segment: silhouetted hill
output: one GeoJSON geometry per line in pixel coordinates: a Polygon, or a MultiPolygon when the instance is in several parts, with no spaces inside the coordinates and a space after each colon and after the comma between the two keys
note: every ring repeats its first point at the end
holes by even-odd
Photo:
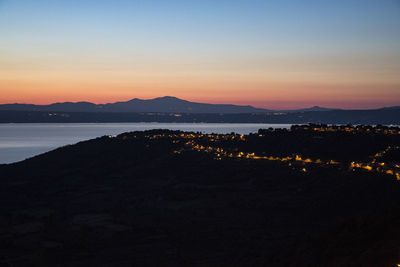
{"type": "Polygon", "coordinates": [[[67,112],[160,112],[183,113],[243,113],[266,112],[269,110],[256,108],[249,106],[244,106],[225,104],[211,104],[191,102],[174,97],[166,96],[163,97],[146,100],[135,98],[129,101],[104,104],[95,104],[87,102],[78,102],[74,103],[70,102],[58,103],[47,105],[15,104],[8,104],[0,105],[0,110],[36,111],[67,112]]]}
{"type": "Polygon", "coordinates": [[[46,105],[16,104],[6,104],[0,105],[0,123],[34,122],[197,122],[220,123],[286,123],[295,124],[301,123],[356,124],[400,124],[400,107],[390,107],[372,110],[346,110],[325,108],[317,106],[304,109],[280,111],[274,111],[245,106],[218,104],[195,103],[173,97],[167,96],[146,100],[136,98],[129,101],[104,104],[95,104],[87,102],[69,102],[46,105]]]}
{"type": "Polygon", "coordinates": [[[391,107],[385,107],[381,109],[385,110],[400,110],[400,106],[395,106],[391,107]]]}
{"type": "Polygon", "coordinates": [[[6,104],[0,105],[0,110],[26,111],[54,111],[77,112],[96,112],[97,108],[97,105],[92,103],[86,102],[65,102],[63,103],[56,103],[48,105],[21,104],[16,103],[14,104],[6,104]]]}
{"type": "MultiPolygon", "coordinates": [[[[162,113],[193,113],[197,114],[206,113],[224,114],[239,113],[265,113],[272,112],[289,113],[310,112],[333,111],[338,111],[341,109],[327,108],[316,106],[309,108],[290,110],[278,110],[274,111],[268,109],[256,108],[249,105],[245,106],[226,104],[212,104],[192,102],[170,96],[166,96],[147,100],[135,98],[125,102],[119,102],[103,104],[95,104],[88,102],[72,102],[56,103],[48,105],[18,104],[4,104],[0,105],[0,111],[35,111],[58,112],[110,112],[123,113],[127,112],[136,113],[147,113],[151,112],[162,113]]],[[[400,107],[388,107],[382,109],[400,109],[400,107]]]]}
{"type": "Polygon", "coordinates": [[[389,163],[398,162],[397,149],[400,143],[398,128],[346,127],[334,127],[312,125],[294,127],[290,130],[261,130],[256,135],[209,135],[162,130],[126,133],[113,137],[106,136],[61,148],[15,164],[0,165],[0,266],[254,266],[395,266],[399,261],[400,184],[393,175],[384,174],[389,163]],[[351,159],[374,162],[380,169],[348,168],[351,159]],[[284,159],[279,153],[300,154],[303,158],[284,159]],[[277,153],[271,158],[255,159],[263,153],[277,153]],[[334,158],[339,163],[332,163],[328,158],[334,158]],[[309,154],[312,162],[305,158],[309,154]],[[386,164],[378,164],[384,159],[386,164]]]}
{"type": "Polygon", "coordinates": [[[322,107],[316,106],[314,106],[310,108],[297,109],[293,110],[285,110],[280,112],[293,112],[291,113],[301,112],[318,111],[328,111],[339,110],[341,109],[329,108],[322,107]]]}

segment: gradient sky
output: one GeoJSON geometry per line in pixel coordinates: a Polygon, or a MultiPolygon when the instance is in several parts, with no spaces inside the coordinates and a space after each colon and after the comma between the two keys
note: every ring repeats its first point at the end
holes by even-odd
{"type": "Polygon", "coordinates": [[[400,104],[400,0],[377,0],[293,1],[211,0],[183,1],[130,0],[68,0],[0,0],[0,103],[14,102],[44,104],[60,101],[88,101],[100,103],[128,100],[134,98],[151,98],[168,95],[199,102],[249,104],[259,107],[284,109],[306,107],[315,105],[346,108],[373,108],[400,104]]]}

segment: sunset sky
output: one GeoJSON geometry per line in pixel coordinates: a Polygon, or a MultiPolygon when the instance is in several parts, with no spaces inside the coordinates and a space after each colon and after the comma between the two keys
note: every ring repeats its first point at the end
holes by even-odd
{"type": "Polygon", "coordinates": [[[196,102],[247,104],[274,109],[301,108],[317,105],[328,107],[351,108],[356,109],[400,105],[400,0],[375,0],[295,1],[277,0],[273,1],[243,0],[168,0],[130,0],[68,0],[0,0],[0,103],[28,103],[43,104],[68,101],[89,101],[97,103],[124,101],[134,98],[151,98],[169,95],[196,102]]]}

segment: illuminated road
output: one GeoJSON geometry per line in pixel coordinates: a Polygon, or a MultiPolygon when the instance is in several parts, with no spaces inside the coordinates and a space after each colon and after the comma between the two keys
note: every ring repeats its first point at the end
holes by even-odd
{"type": "MultiPolygon", "coordinates": [[[[231,148],[229,149],[220,147],[213,145],[220,141],[246,142],[246,136],[235,134],[213,134],[191,133],[182,133],[176,134],[171,133],[167,134],[162,134],[144,135],[145,139],[154,140],[168,138],[175,144],[183,143],[185,145],[172,152],[176,154],[180,154],[188,150],[212,154],[215,160],[233,158],[247,160],[261,160],[287,163],[288,167],[297,168],[303,172],[307,172],[307,165],[311,164],[346,169],[350,171],[354,171],[358,169],[364,171],[382,173],[396,177],[397,180],[400,180],[400,164],[386,163],[381,160],[384,155],[390,151],[399,150],[399,146],[388,146],[385,150],[381,151],[370,157],[371,161],[367,162],[353,161],[347,167],[347,163],[342,163],[332,159],[328,160],[316,159],[302,155],[296,154],[285,156],[285,157],[273,155],[257,155],[253,152],[235,151],[231,148]],[[206,143],[209,145],[203,145],[197,140],[201,140],[201,143],[206,143]]],[[[371,127],[360,127],[338,126],[340,128],[328,127],[323,127],[299,126],[299,130],[309,130],[321,132],[328,131],[343,131],[352,134],[360,131],[378,133],[383,134],[396,135],[400,133],[397,129],[383,129],[371,127]]]]}

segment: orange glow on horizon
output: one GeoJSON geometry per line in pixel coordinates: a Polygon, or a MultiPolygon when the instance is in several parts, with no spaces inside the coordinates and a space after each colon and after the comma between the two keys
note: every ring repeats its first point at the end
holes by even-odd
{"type": "Polygon", "coordinates": [[[245,85],[228,83],[214,86],[206,82],[197,82],[193,85],[185,83],[175,85],[166,83],[161,85],[154,82],[142,82],[135,85],[112,83],[72,82],[68,83],[11,81],[0,80],[0,104],[13,103],[48,104],[59,102],[73,102],[86,101],[98,104],[132,100],[133,98],[148,99],[165,96],[174,96],[188,101],[217,104],[251,105],[257,107],[269,109],[291,109],[311,107],[315,105],[334,108],[363,109],[399,105],[396,91],[398,87],[391,85],[381,86],[386,93],[376,90],[380,86],[372,86],[360,85],[346,86],[298,84],[251,84],[246,88],[253,88],[244,91],[245,85]],[[371,93],[365,93],[370,88],[371,93]],[[352,94],[347,93],[351,90],[352,94]]]}
{"type": "Polygon", "coordinates": [[[129,100],[133,98],[149,99],[168,95],[195,102],[249,105],[269,109],[293,109],[317,106],[353,109],[366,109],[400,105],[400,59],[398,33],[400,22],[395,3],[377,1],[368,5],[357,3],[334,3],[295,5],[279,2],[271,4],[266,1],[242,1],[226,3],[209,1],[162,1],[156,4],[139,1],[101,1],[91,4],[81,1],[0,1],[0,103],[21,103],[44,104],[83,101],[106,103],[129,100]]]}
{"type": "Polygon", "coordinates": [[[310,71],[297,73],[272,70],[263,72],[259,70],[250,71],[238,70],[230,72],[222,70],[210,71],[182,70],[155,66],[153,71],[150,67],[140,71],[117,69],[105,70],[84,68],[75,70],[71,68],[32,70],[8,69],[0,65],[0,70],[4,69],[4,74],[0,79],[0,103],[15,103],[48,104],[56,102],[71,102],[86,101],[99,104],[120,101],[125,101],[135,98],[148,99],[165,96],[173,96],[190,101],[218,104],[228,104],[251,105],[257,107],[269,109],[286,109],[307,108],[315,105],[334,108],[361,109],[376,108],[399,105],[400,91],[400,85],[392,75],[386,80],[381,77],[351,76],[340,73],[341,81],[335,81],[330,72],[320,76],[310,71]]]}

